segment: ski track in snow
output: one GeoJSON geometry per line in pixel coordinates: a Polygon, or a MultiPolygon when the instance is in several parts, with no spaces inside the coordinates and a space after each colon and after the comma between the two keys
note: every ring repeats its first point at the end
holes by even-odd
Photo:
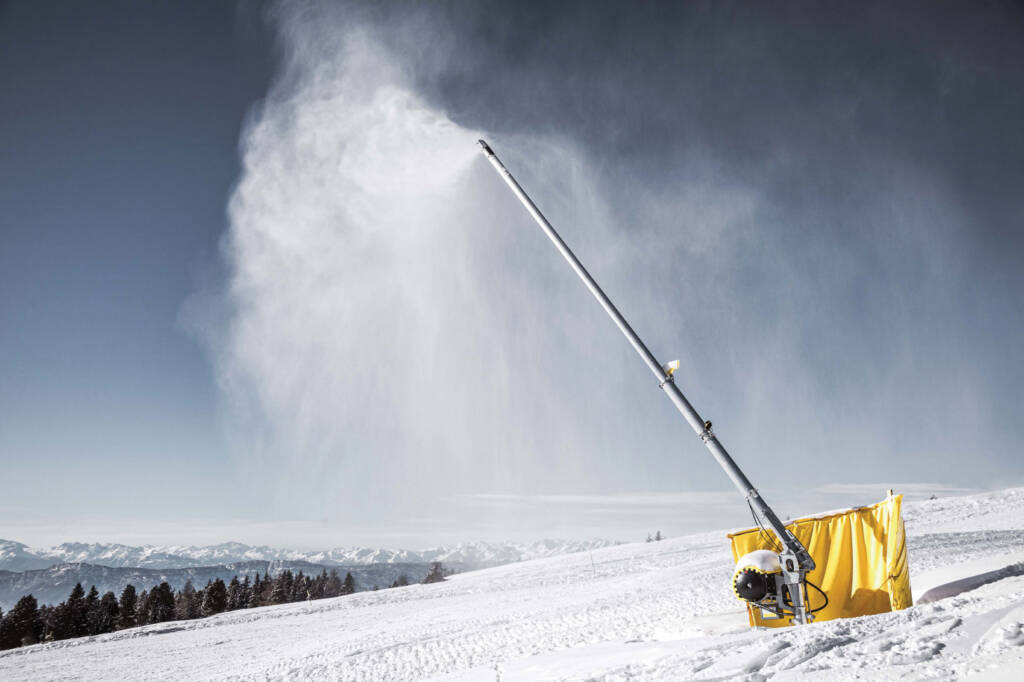
{"type": "MultiPolygon", "coordinates": [[[[100,636],[33,646],[0,653],[0,680],[105,679],[160,680],[355,680],[720,679],[956,679],[980,674],[979,679],[1024,680],[1024,576],[1009,577],[945,599],[899,612],[772,631],[747,628],[745,611],[727,588],[733,560],[723,531],[648,543],[630,544],[465,573],[441,583],[363,593],[335,599],[241,611],[202,620],[166,623],[100,636]]],[[[1024,488],[904,505],[915,597],[928,587],[1024,561],[1024,488]]]]}

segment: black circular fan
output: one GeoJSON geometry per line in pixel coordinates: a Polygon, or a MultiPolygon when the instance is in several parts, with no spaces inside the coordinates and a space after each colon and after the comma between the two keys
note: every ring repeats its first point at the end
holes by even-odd
{"type": "Polygon", "coordinates": [[[756,602],[761,600],[770,593],[774,591],[774,577],[749,568],[745,568],[736,574],[734,587],[737,595],[745,601],[756,602]]]}

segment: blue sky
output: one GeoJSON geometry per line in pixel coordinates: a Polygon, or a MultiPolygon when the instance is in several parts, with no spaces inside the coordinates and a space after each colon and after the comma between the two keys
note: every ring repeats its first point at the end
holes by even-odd
{"type": "Polygon", "coordinates": [[[462,539],[594,534],[621,537],[742,524],[742,503],[702,503],[729,485],[597,307],[475,152],[476,136],[488,138],[660,358],[681,358],[681,387],[754,481],[801,512],[875,500],[864,490],[919,483],[956,491],[1021,484],[1024,363],[1017,348],[1024,326],[1020,180],[1024,175],[1021,15],[1014,5],[821,8],[795,2],[771,12],[746,4],[452,4],[48,3],[0,4],[0,199],[4,245],[0,252],[0,536],[37,544],[62,540],[212,542],[232,539],[300,546],[353,543],[415,546],[462,539]]]}
{"type": "Polygon", "coordinates": [[[218,415],[218,397],[203,350],[179,323],[179,309],[201,280],[219,267],[217,243],[225,227],[224,206],[238,171],[237,142],[242,120],[269,82],[272,58],[262,20],[225,3],[157,3],[144,7],[127,3],[6,3],[0,12],[2,78],[0,190],[2,194],[4,247],[0,252],[0,337],[3,381],[0,390],[0,454],[5,472],[4,517],[114,515],[155,506],[177,509],[216,504],[224,477],[230,479],[218,415]]]}

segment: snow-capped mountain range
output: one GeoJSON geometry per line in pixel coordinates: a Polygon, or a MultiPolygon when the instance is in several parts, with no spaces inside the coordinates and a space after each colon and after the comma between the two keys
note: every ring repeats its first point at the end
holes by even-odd
{"type": "Polygon", "coordinates": [[[16,572],[47,568],[56,564],[79,563],[113,567],[168,569],[231,564],[252,561],[302,561],[325,566],[346,566],[380,564],[423,564],[438,561],[472,567],[491,566],[601,548],[617,544],[612,541],[595,539],[587,541],[543,540],[530,543],[503,543],[473,542],[450,547],[440,547],[416,551],[366,548],[341,548],[307,552],[230,542],[211,546],[130,546],[118,544],[83,543],[65,543],[49,548],[31,548],[22,543],[0,539],[0,570],[16,572]]]}
{"type": "MultiPolygon", "coordinates": [[[[59,563],[46,568],[15,572],[0,570],[0,608],[7,612],[23,595],[32,594],[40,604],[56,604],[66,599],[76,583],[81,583],[85,589],[95,586],[101,594],[109,590],[119,595],[126,585],[131,584],[139,591],[151,589],[162,582],[168,582],[173,590],[180,590],[188,580],[201,588],[207,581],[218,579],[228,582],[234,576],[242,577],[268,573],[273,577],[284,570],[312,575],[334,568],[303,561],[249,561],[215,565],[193,566],[185,568],[159,568],[113,567],[84,563],[59,563]]],[[[427,575],[430,565],[425,563],[396,563],[338,566],[339,576],[352,573],[357,591],[387,588],[402,575],[410,582],[420,582],[427,575]]],[[[469,569],[453,561],[444,565],[457,573],[469,569]]]]}

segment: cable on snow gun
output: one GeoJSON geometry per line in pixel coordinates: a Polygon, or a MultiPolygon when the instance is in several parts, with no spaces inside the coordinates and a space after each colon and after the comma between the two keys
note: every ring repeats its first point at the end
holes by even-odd
{"type": "Polygon", "coordinates": [[[780,520],[721,444],[712,429],[712,423],[701,418],[675,383],[674,373],[679,365],[678,360],[662,365],[654,356],[530,198],[484,140],[478,140],[484,155],[626,338],[657,379],[659,387],[678,410],[745,498],[759,527],[772,530],[781,544],[776,546],[779,551],[759,550],[742,557],[738,563],[732,581],[733,590],[737,597],[761,610],[765,617],[775,619],[788,618],[797,624],[808,624],[814,617],[808,606],[806,574],[815,569],[815,563],[806,548],[780,520]]]}

